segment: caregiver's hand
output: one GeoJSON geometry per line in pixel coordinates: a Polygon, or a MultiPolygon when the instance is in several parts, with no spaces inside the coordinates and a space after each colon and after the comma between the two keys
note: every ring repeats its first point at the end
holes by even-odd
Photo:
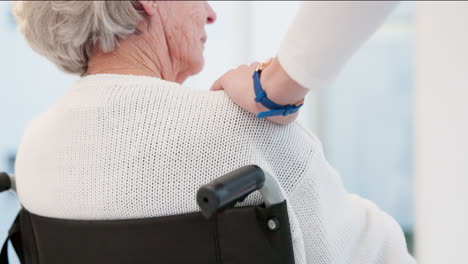
{"type": "MultiPolygon", "coordinates": [[[[214,83],[210,90],[215,91],[220,90],[224,90],[227,94],[237,105],[250,112],[255,114],[269,110],[261,104],[255,102],[255,93],[254,93],[252,76],[259,63],[254,61],[250,66],[242,65],[237,68],[227,72],[214,83]]],[[[266,91],[268,98],[276,103],[283,105],[288,104],[293,104],[304,98],[308,90],[300,85],[288,76],[281,66],[276,57],[271,64],[262,71],[261,78],[262,87],[266,91]]],[[[297,117],[299,112],[285,116],[275,116],[267,118],[271,121],[280,124],[287,124],[293,122],[297,117]]]]}

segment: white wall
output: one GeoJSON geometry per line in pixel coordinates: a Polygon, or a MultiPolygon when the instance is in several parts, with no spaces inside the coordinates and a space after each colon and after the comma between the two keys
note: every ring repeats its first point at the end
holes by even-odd
{"type": "Polygon", "coordinates": [[[18,31],[10,12],[10,3],[6,2],[0,1],[0,115],[0,171],[7,169],[6,159],[6,155],[10,153],[14,154],[19,144],[24,129],[33,117],[44,111],[62,94],[66,91],[76,77],[62,73],[51,63],[33,51],[24,40],[22,36],[18,31]]]}
{"type": "Polygon", "coordinates": [[[416,253],[420,263],[428,264],[449,263],[467,263],[468,237],[468,48],[468,2],[452,2],[438,1],[436,2],[420,2],[417,8],[416,85],[416,128],[416,207],[416,253]]]}
{"type": "Polygon", "coordinates": [[[413,191],[414,187],[413,162],[413,131],[414,55],[414,15],[415,3],[405,2],[400,4],[377,31],[351,58],[333,84],[320,92],[320,134],[329,163],[337,169],[343,179],[344,185],[349,192],[356,193],[374,202],[382,209],[395,218],[407,233],[412,233],[414,225],[414,214],[413,191]]]}

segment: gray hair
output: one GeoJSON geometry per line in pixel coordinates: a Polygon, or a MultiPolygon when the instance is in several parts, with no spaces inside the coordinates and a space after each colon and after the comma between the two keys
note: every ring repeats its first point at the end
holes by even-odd
{"type": "Polygon", "coordinates": [[[87,71],[88,59],[94,47],[98,47],[104,52],[109,52],[115,49],[118,44],[118,40],[139,32],[136,25],[146,17],[139,1],[23,1],[13,3],[13,11],[20,29],[29,44],[35,51],[49,59],[65,72],[82,75],[87,71]]]}

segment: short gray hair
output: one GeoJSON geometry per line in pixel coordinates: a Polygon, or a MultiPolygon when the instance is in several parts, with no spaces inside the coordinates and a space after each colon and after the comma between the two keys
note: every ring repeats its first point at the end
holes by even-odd
{"type": "Polygon", "coordinates": [[[13,11],[20,29],[31,47],[37,52],[55,63],[61,70],[70,73],[83,75],[87,71],[88,59],[94,47],[98,47],[104,52],[109,52],[115,49],[118,44],[118,40],[133,34],[138,33],[137,26],[145,17],[145,13],[139,1],[23,1],[13,3],[13,11]]]}

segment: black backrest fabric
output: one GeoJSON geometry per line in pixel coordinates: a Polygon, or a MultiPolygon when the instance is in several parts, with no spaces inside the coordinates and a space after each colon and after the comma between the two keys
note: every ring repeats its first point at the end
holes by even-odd
{"type": "Polygon", "coordinates": [[[153,263],[178,264],[187,263],[220,264],[259,264],[263,263],[274,264],[287,264],[294,263],[293,251],[286,202],[270,207],[240,207],[228,209],[211,220],[207,220],[199,213],[143,219],[94,221],[54,219],[35,215],[24,209],[20,212],[21,233],[26,264],[73,264],[77,263],[98,264],[104,263],[121,264],[146,264],[153,263]],[[268,230],[267,221],[271,218],[277,218],[280,229],[274,231],[268,230]]]}

